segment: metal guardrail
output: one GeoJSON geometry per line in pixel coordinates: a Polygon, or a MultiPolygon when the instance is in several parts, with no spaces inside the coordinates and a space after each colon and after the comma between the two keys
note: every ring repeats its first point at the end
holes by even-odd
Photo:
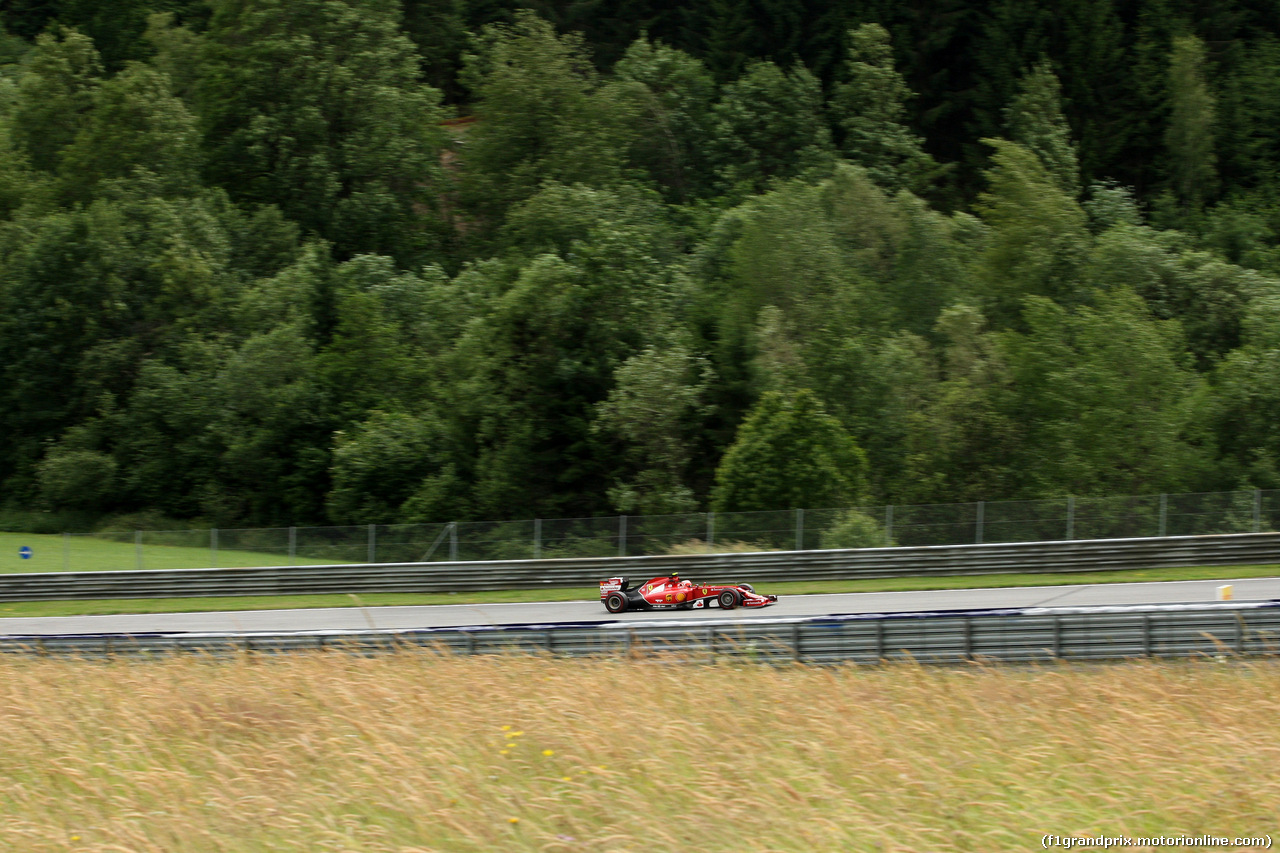
{"type": "Polygon", "coordinates": [[[0,601],[65,600],[343,593],[415,593],[592,586],[601,579],[616,575],[646,578],[675,572],[698,581],[758,583],[846,579],[1016,573],[1055,573],[1186,566],[1280,564],[1280,532],[1113,540],[1069,541],[785,552],[449,563],[399,563],[289,567],[18,574],[0,575],[0,601]]]}
{"type": "Polygon", "coordinates": [[[1217,604],[1084,608],[1045,608],[813,617],[801,619],[588,623],[404,630],[235,634],[180,634],[19,636],[0,637],[0,653],[91,658],[164,657],[187,652],[218,656],[330,651],[366,655],[411,651],[463,654],[550,654],[559,656],[654,657],[711,662],[724,657],[771,663],[866,664],[910,660],[920,663],[1094,661],[1147,657],[1173,658],[1280,655],[1280,601],[1217,604]]]}

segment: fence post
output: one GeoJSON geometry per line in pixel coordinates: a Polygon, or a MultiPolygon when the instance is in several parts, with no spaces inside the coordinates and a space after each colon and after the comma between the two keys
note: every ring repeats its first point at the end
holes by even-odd
{"type": "Polygon", "coordinates": [[[1066,540],[1074,540],[1074,529],[1075,501],[1073,495],[1069,495],[1067,499],[1067,515],[1066,540]]]}
{"type": "Polygon", "coordinates": [[[619,518],[618,541],[619,545],[618,556],[622,557],[626,555],[627,527],[627,516],[622,514],[619,518]]]}
{"type": "Polygon", "coordinates": [[[289,531],[289,566],[296,566],[296,532],[297,530],[295,526],[290,526],[289,531]]]}
{"type": "Polygon", "coordinates": [[[218,563],[218,529],[215,527],[210,529],[210,533],[211,567],[216,568],[218,563]]]}
{"type": "Polygon", "coordinates": [[[887,505],[886,510],[885,529],[886,533],[885,538],[885,547],[892,547],[892,542],[894,515],[894,509],[893,505],[887,505]]]}
{"type": "Polygon", "coordinates": [[[450,562],[456,562],[458,558],[457,527],[457,522],[450,522],[449,526],[450,534],[450,562]]]}
{"type": "Polygon", "coordinates": [[[715,527],[715,514],[712,510],[707,513],[707,524],[706,543],[708,547],[714,547],[715,527]]]}
{"type": "Polygon", "coordinates": [[[142,537],[142,531],[138,530],[135,530],[135,547],[136,567],[139,571],[143,570],[142,537]]]}
{"type": "Polygon", "coordinates": [[[796,523],[795,525],[796,539],[795,551],[800,551],[804,550],[803,544],[804,534],[804,510],[799,508],[796,511],[796,523]]]}
{"type": "Polygon", "coordinates": [[[1261,490],[1256,488],[1253,492],[1253,507],[1252,532],[1257,533],[1261,532],[1261,490]]]}
{"type": "Polygon", "coordinates": [[[64,532],[63,537],[63,571],[69,571],[70,534],[69,532],[64,532]]]}
{"type": "Polygon", "coordinates": [[[541,519],[534,519],[534,532],[533,555],[534,560],[541,559],[541,519]]]}
{"type": "Polygon", "coordinates": [[[376,562],[376,524],[368,524],[368,531],[367,562],[371,564],[376,562]]]}
{"type": "Polygon", "coordinates": [[[985,501],[979,501],[976,505],[976,536],[975,540],[976,544],[983,544],[984,511],[985,507],[985,501]]]}
{"type": "Polygon", "coordinates": [[[1167,494],[1163,493],[1160,495],[1159,506],[1158,537],[1165,537],[1167,529],[1167,494]]]}

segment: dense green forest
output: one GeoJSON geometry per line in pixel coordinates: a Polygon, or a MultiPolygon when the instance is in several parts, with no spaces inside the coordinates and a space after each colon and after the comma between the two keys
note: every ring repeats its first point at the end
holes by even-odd
{"type": "Polygon", "coordinates": [[[131,513],[236,526],[558,517],[1280,487],[1280,5],[1249,0],[923,0],[630,2],[443,0],[6,0],[0,45],[0,509],[41,511],[54,525],[131,513]]]}

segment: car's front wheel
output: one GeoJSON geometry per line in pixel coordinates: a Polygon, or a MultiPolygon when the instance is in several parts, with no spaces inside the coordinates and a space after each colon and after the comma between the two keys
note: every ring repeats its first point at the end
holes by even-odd
{"type": "Polygon", "coordinates": [[[733,609],[738,604],[738,597],[735,591],[726,589],[719,593],[717,598],[720,608],[726,610],[733,609]]]}
{"type": "Polygon", "coordinates": [[[627,601],[625,595],[616,591],[608,594],[604,601],[607,612],[615,614],[625,612],[627,606],[627,601]]]}

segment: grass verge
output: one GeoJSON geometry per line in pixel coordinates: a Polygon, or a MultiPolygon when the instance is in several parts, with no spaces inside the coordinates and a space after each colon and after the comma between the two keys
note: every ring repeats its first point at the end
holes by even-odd
{"type": "Polygon", "coordinates": [[[465,658],[422,653],[370,658],[324,653],[214,661],[189,657],[104,663],[29,659],[0,660],[0,774],[0,848],[38,853],[77,851],[424,853],[428,851],[614,851],[730,853],[824,851],[1028,851],[1045,836],[1261,836],[1274,832],[1280,801],[1280,666],[1275,661],[1158,663],[1030,668],[834,667],[675,664],[651,667],[621,660],[560,661],[534,657],[465,658]]]}
{"type": "MultiPolygon", "coordinates": [[[[365,607],[538,602],[548,601],[597,600],[598,587],[422,594],[361,594],[358,598],[344,594],[189,598],[14,602],[0,603],[0,617],[32,617],[318,608],[361,606],[365,607]]],[[[1280,576],[1280,565],[1257,566],[1193,567],[1062,574],[1001,574],[977,576],[928,577],[758,584],[761,592],[789,595],[1067,585],[1079,584],[1234,579],[1280,576]]]]}

